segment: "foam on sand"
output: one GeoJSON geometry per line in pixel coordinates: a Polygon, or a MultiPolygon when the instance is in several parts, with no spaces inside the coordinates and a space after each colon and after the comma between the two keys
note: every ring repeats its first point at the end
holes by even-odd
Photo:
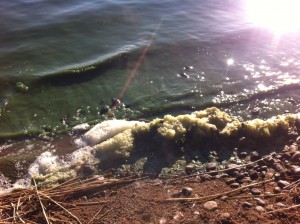
{"type": "Polygon", "coordinates": [[[216,108],[208,108],[202,111],[197,111],[191,114],[181,115],[175,117],[168,114],[161,119],[155,119],[149,123],[134,121],[117,120],[105,121],[99,124],[83,135],[83,137],[90,145],[79,149],[71,154],[66,158],[61,158],[55,155],[51,152],[46,152],[40,155],[30,167],[28,172],[30,176],[35,178],[40,186],[47,187],[54,186],[63,181],[73,178],[78,175],[78,171],[84,166],[89,165],[96,169],[98,163],[112,162],[113,160],[126,159],[130,156],[133,150],[149,150],[154,153],[159,150],[163,150],[172,153],[176,150],[185,151],[198,149],[202,147],[205,140],[217,135],[218,140],[225,141],[229,139],[234,141],[242,136],[248,139],[253,139],[256,144],[267,142],[287,141],[289,137],[299,135],[300,125],[300,114],[293,114],[279,115],[266,120],[256,119],[247,121],[243,121],[216,108]]]}
{"type": "Polygon", "coordinates": [[[117,120],[108,120],[96,125],[90,130],[83,135],[83,139],[88,142],[89,145],[94,145],[104,141],[118,134],[119,133],[131,128],[135,125],[139,124],[144,122],[135,121],[117,120]]]}

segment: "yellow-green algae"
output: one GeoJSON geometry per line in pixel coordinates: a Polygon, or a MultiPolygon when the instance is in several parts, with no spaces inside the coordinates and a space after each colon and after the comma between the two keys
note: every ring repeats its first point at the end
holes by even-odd
{"type": "MultiPolygon", "coordinates": [[[[134,127],[119,134],[106,141],[95,146],[94,149],[100,160],[104,158],[106,160],[113,159],[116,155],[119,157],[127,158],[133,149],[142,150],[145,148],[151,148],[159,146],[161,142],[167,142],[183,144],[188,134],[194,137],[188,139],[191,141],[198,141],[206,137],[211,137],[212,135],[216,135],[221,139],[227,139],[241,137],[245,137],[257,140],[266,140],[279,137],[277,135],[287,136],[289,132],[297,130],[297,126],[300,126],[300,114],[295,114],[279,115],[266,120],[256,119],[247,121],[243,121],[220,110],[218,108],[212,107],[202,111],[197,111],[191,114],[184,115],[180,115],[176,117],[169,115],[164,116],[162,119],[155,119],[149,123],[135,125],[134,127]],[[144,148],[138,148],[136,143],[140,136],[145,145],[139,143],[138,146],[144,148]]],[[[169,150],[173,150],[171,147],[169,150]]]]}
{"type": "MultiPolygon", "coordinates": [[[[263,140],[263,142],[281,139],[286,141],[289,137],[289,133],[295,132],[297,135],[300,128],[300,114],[293,114],[279,115],[266,120],[256,119],[247,121],[243,121],[220,110],[218,108],[212,107],[201,111],[197,111],[190,114],[175,116],[167,115],[160,119],[155,119],[148,123],[137,124],[133,127],[124,131],[105,141],[92,147],[91,154],[95,156],[101,162],[109,162],[121,159],[125,160],[130,157],[131,153],[137,150],[155,150],[152,152],[158,152],[162,150],[166,150],[170,153],[177,149],[184,150],[186,142],[191,146],[199,144],[202,139],[211,138],[211,136],[218,136],[219,139],[232,139],[236,140],[241,136],[255,140],[263,140]],[[283,138],[278,138],[278,136],[283,136],[283,138]],[[193,145],[193,141],[197,143],[193,145]]],[[[50,178],[48,173],[44,178],[39,177],[40,185],[44,185],[51,186],[56,185],[59,181],[68,179],[66,175],[71,174],[69,178],[74,177],[75,173],[71,171],[67,172],[64,168],[64,174],[58,171],[53,174],[54,176],[50,178]],[[47,184],[41,183],[47,179],[47,184]]]]}

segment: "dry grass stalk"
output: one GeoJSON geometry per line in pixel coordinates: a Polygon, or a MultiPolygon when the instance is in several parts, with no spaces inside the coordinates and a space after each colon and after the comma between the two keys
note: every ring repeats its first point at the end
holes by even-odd
{"type": "Polygon", "coordinates": [[[37,197],[41,206],[42,210],[45,220],[47,223],[48,224],[50,224],[50,221],[49,221],[45,211],[45,208],[40,198],[36,183],[34,177],[33,179],[34,185],[36,192],[37,197]]]}
{"type": "Polygon", "coordinates": [[[75,219],[78,223],[82,224],[78,218],[69,211],[66,209],[61,205],[59,203],[52,199],[48,196],[42,193],[39,193],[44,197],[45,197],[55,204],[59,206],[61,208],[67,213],[75,219]]]}
{"type": "Polygon", "coordinates": [[[182,180],[182,179],[194,177],[198,176],[202,174],[212,174],[224,172],[233,170],[245,167],[250,166],[259,162],[260,161],[264,160],[269,157],[272,157],[273,154],[265,156],[258,160],[256,160],[256,161],[241,165],[231,168],[224,169],[220,170],[216,170],[207,172],[192,174],[193,175],[188,175],[184,176],[171,179],[170,181],[182,180]]]}
{"type": "Polygon", "coordinates": [[[109,205],[104,205],[91,219],[88,223],[89,224],[91,224],[95,219],[103,210],[104,208],[108,206],[109,205]]]}
{"type": "MultiPolygon", "coordinates": [[[[81,182],[78,178],[67,181],[52,189],[38,190],[35,180],[33,178],[34,189],[29,189],[21,190],[0,196],[0,209],[3,210],[0,224],[22,223],[35,224],[38,223],[30,219],[34,218],[36,221],[36,217],[31,215],[39,212],[41,210],[46,223],[54,222],[55,223],[75,223],[73,222],[65,221],[54,218],[56,217],[47,216],[45,207],[43,203],[45,201],[49,201],[57,206],[69,216],[75,219],[77,223],[81,224],[80,220],[65,207],[87,206],[109,203],[109,201],[104,201],[81,203],[74,204],[70,203],[58,202],[55,199],[59,198],[60,200],[73,195],[90,194],[97,191],[131,183],[137,180],[143,179],[146,177],[138,178],[129,177],[121,179],[100,179],[97,177],[82,181],[81,182]]],[[[57,211],[57,208],[53,209],[57,211]]],[[[52,211],[48,209],[50,213],[52,211]]]]}
{"type": "Polygon", "coordinates": [[[273,179],[274,178],[270,179],[256,183],[251,184],[229,191],[217,194],[207,196],[203,197],[191,198],[178,198],[160,199],[159,199],[155,201],[164,202],[189,202],[202,201],[215,199],[220,197],[228,195],[248,188],[251,187],[267,183],[268,182],[275,180],[273,179]]]}
{"type": "Polygon", "coordinates": [[[278,212],[289,210],[291,209],[300,207],[300,204],[292,206],[291,206],[287,208],[284,208],[271,211],[267,212],[263,213],[265,214],[268,214],[278,212]]]}

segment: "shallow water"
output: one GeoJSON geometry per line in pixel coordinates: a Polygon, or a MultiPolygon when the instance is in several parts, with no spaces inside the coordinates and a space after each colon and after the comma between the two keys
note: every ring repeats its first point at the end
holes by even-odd
{"type": "Polygon", "coordinates": [[[135,119],[161,116],[167,113],[177,114],[205,108],[209,106],[217,106],[232,114],[246,118],[252,118],[251,110],[257,107],[261,109],[257,116],[264,118],[288,112],[299,112],[300,97],[299,78],[300,61],[299,42],[299,32],[287,33],[279,38],[270,31],[255,27],[247,17],[245,1],[216,0],[212,1],[147,1],[136,0],[128,1],[115,0],[103,1],[98,0],[88,1],[56,2],[45,0],[21,1],[0,3],[1,30],[0,39],[0,135],[3,139],[27,135],[36,136],[44,132],[63,131],[79,123],[86,122],[96,122],[104,119],[100,112],[104,105],[110,105],[112,97],[120,97],[122,104],[115,112],[117,118],[135,119]],[[28,90],[15,86],[20,81],[28,90]],[[132,73],[132,79],[125,85],[132,73]]]}

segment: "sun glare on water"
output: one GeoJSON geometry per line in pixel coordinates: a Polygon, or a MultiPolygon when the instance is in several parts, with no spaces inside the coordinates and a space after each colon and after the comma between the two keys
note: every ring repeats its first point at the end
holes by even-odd
{"type": "Polygon", "coordinates": [[[248,17],[251,23],[271,30],[277,34],[281,34],[298,30],[300,27],[300,0],[247,0],[247,6],[246,4],[247,9],[248,17]]]}

